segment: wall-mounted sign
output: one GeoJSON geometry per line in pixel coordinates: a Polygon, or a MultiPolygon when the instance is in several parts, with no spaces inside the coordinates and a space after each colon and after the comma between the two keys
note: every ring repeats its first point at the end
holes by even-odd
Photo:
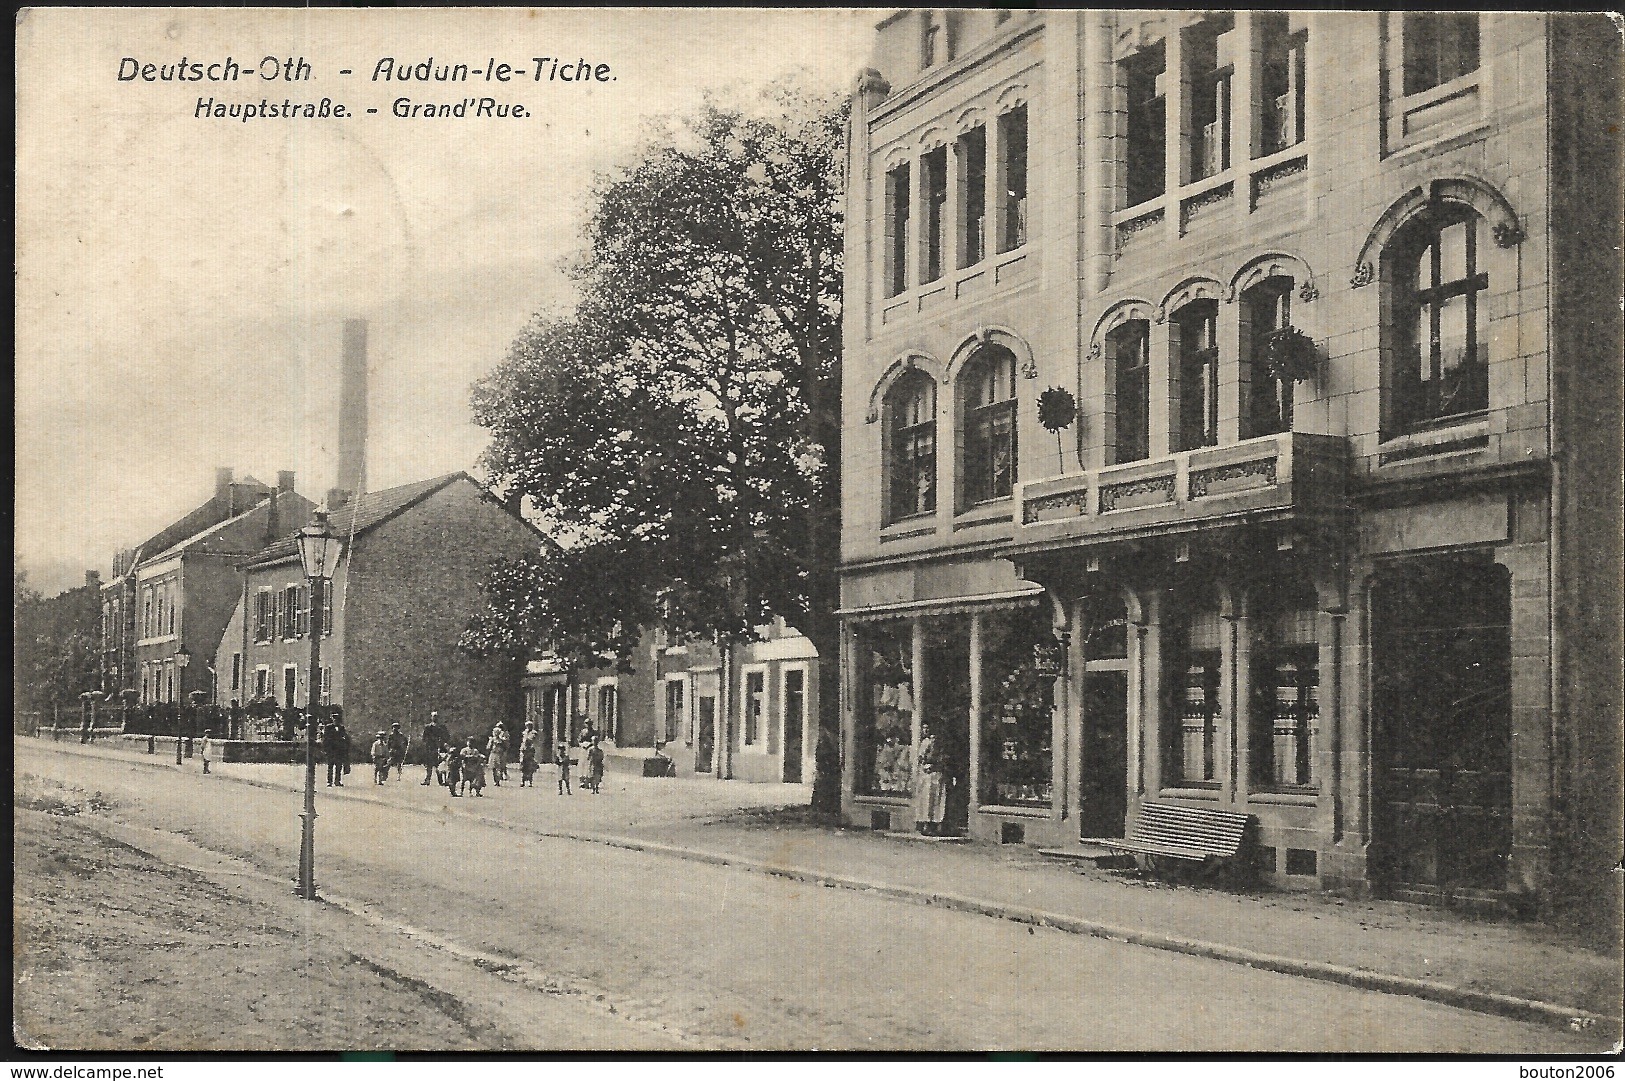
{"type": "Polygon", "coordinates": [[[1036,673],[1042,678],[1059,678],[1065,674],[1065,653],[1060,643],[1052,641],[1042,641],[1034,645],[1033,657],[1036,673]]]}

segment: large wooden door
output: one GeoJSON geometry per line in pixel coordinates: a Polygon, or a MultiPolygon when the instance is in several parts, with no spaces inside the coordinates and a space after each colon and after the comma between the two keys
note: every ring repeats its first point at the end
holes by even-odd
{"type": "Polygon", "coordinates": [[[702,695],[697,698],[696,719],[696,752],[695,771],[701,773],[712,773],[715,745],[716,697],[709,695],[702,695]]]}
{"type": "Polygon", "coordinates": [[[1395,895],[1447,900],[1464,892],[1505,890],[1511,836],[1510,585],[1506,571],[1483,557],[1434,557],[1398,563],[1379,574],[1371,596],[1374,786],[1372,854],[1372,879],[1395,895]]]}
{"type": "Polygon", "coordinates": [[[1127,798],[1127,673],[1122,671],[1093,671],[1084,675],[1081,709],[1079,830],[1083,838],[1120,838],[1124,836],[1127,798]]]}
{"type": "Polygon", "coordinates": [[[806,692],[806,670],[799,668],[785,668],[783,675],[782,731],[781,736],[783,772],[783,780],[787,783],[801,783],[803,774],[803,757],[806,692]]]}

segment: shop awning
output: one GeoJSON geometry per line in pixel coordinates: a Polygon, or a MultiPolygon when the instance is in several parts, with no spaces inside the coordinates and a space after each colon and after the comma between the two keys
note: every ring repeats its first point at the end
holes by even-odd
{"type": "Polygon", "coordinates": [[[854,621],[878,620],[918,615],[938,615],[1017,608],[1039,603],[1044,597],[1044,588],[1035,586],[1030,588],[970,596],[932,599],[839,609],[836,614],[842,618],[854,621]]]}

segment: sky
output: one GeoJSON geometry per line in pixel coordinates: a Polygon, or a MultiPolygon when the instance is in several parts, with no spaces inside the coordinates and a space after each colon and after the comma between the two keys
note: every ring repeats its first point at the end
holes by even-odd
{"type": "Polygon", "coordinates": [[[629,162],[650,118],[691,108],[709,91],[740,95],[787,76],[819,88],[848,89],[870,51],[875,10],[292,10],[30,9],[17,22],[14,528],[17,563],[47,595],[82,582],[86,568],[109,574],[113,551],[140,541],[209,497],[219,465],[274,483],[277,470],[295,470],[299,491],[318,499],[334,482],[340,321],[355,316],[370,322],[369,487],[376,489],[474,466],[486,439],[470,417],[468,387],[495,363],[532,313],[570,302],[561,264],[577,251],[594,175],[629,162]],[[525,71],[508,82],[374,82],[378,60],[409,64],[509,62],[525,71]],[[199,118],[198,103],[320,102],[344,104],[352,118],[199,118]],[[525,107],[524,118],[396,118],[395,99],[445,103],[486,96],[525,107]],[[211,65],[231,59],[254,73],[230,82],[143,80],[138,66],[182,61],[211,65]],[[609,65],[608,81],[532,80],[537,55],[609,65]],[[306,60],[310,79],[264,81],[258,74],[264,57],[306,60]]]}

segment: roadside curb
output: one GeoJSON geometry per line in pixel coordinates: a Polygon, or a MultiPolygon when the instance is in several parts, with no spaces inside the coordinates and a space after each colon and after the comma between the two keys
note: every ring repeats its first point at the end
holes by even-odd
{"type": "MultiPolygon", "coordinates": [[[[1146,947],[1368,990],[1423,999],[1471,1011],[1568,1028],[1621,1024],[1621,1019],[1570,1006],[1377,971],[1263,953],[1244,948],[1100,922],[1069,915],[917,887],[874,881],[756,859],[751,857],[624,836],[580,831],[541,829],[459,808],[449,813],[490,825],[535,835],[594,844],[720,866],[731,867],[829,888],[838,888],[1146,947]]],[[[417,813],[447,814],[449,809],[435,810],[400,805],[358,793],[334,792],[327,796],[417,813]]],[[[115,755],[88,754],[75,748],[53,747],[57,751],[78,756],[128,762],[156,769],[173,769],[173,764],[115,755]]],[[[221,779],[264,789],[293,792],[293,787],[220,773],[221,779]]]]}

